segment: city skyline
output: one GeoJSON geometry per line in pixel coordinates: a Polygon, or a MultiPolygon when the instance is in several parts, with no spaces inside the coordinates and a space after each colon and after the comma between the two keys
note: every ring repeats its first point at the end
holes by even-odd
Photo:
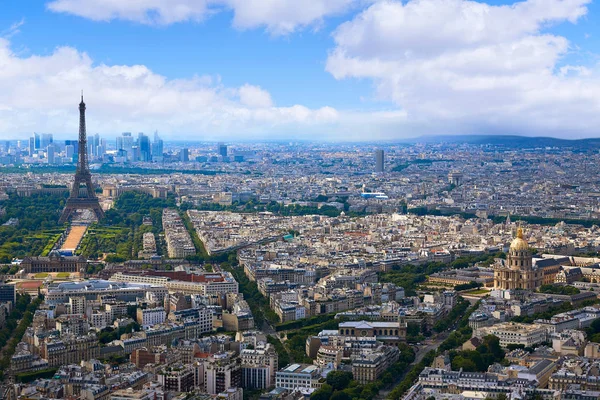
{"type": "Polygon", "coordinates": [[[4,5],[0,21],[0,63],[6,67],[0,77],[3,93],[0,97],[0,137],[13,139],[36,132],[51,132],[63,140],[77,133],[76,110],[72,105],[82,87],[90,104],[89,130],[106,136],[125,131],[161,132],[165,140],[338,140],[353,141],[394,140],[427,135],[460,134],[511,134],[573,138],[597,136],[598,117],[595,111],[600,103],[597,72],[599,4],[589,0],[508,1],[418,0],[407,1],[314,1],[309,8],[287,1],[275,2],[219,0],[188,2],[141,1],[124,5],[102,1],[39,0],[26,3],[10,1],[4,5]]]}

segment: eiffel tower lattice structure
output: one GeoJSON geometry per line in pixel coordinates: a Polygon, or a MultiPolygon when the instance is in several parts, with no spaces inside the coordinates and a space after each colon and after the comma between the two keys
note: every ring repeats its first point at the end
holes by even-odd
{"type": "Polygon", "coordinates": [[[67,222],[77,210],[89,209],[93,212],[98,220],[104,218],[104,212],[100,205],[92,183],[88,162],[85,114],[86,106],[83,100],[83,92],[79,106],[80,116],[79,126],[78,161],[73,185],[68,199],[59,221],[61,223],[67,222]],[[81,185],[85,185],[85,193],[81,193],[81,185]]]}

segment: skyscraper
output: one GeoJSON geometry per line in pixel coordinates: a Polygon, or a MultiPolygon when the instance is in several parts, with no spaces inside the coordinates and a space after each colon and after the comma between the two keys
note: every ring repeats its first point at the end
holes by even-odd
{"type": "MultiPolygon", "coordinates": [[[[73,153],[71,157],[71,161],[73,162],[77,162],[77,158],[79,150],[79,141],[77,140],[65,140],[65,148],[66,150],[67,146],[72,146],[73,148],[73,153]]],[[[69,157],[68,154],[67,157],[69,157]]]]}
{"type": "Polygon", "coordinates": [[[40,135],[36,133],[33,133],[34,145],[34,149],[36,150],[41,149],[40,142],[40,135]]]}
{"type": "Polygon", "coordinates": [[[384,172],[384,150],[380,149],[379,149],[375,151],[375,162],[376,160],[375,172],[384,172]]]}
{"type": "Polygon", "coordinates": [[[49,146],[49,145],[53,143],[53,135],[51,134],[42,134],[40,140],[40,147],[38,148],[45,149],[49,146]]]}
{"type": "Polygon", "coordinates": [[[134,158],[133,149],[134,143],[133,138],[131,132],[124,132],[122,135],[123,147],[123,151],[124,149],[127,153],[127,157],[128,161],[138,161],[134,158]]]}
{"type": "Polygon", "coordinates": [[[93,145],[93,153],[95,156],[99,156],[100,155],[98,152],[98,146],[100,146],[100,138],[98,133],[97,133],[90,139],[92,139],[91,141],[93,145]]]}
{"type": "Polygon", "coordinates": [[[123,138],[122,136],[118,136],[117,138],[116,136],[116,150],[123,150],[123,138]]]}
{"type": "Polygon", "coordinates": [[[149,161],[151,160],[150,151],[150,142],[149,137],[140,132],[138,135],[139,161],[149,161]]]}
{"type": "Polygon", "coordinates": [[[223,157],[227,157],[228,153],[228,149],[227,145],[223,144],[224,143],[219,143],[218,148],[219,155],[220,155],[223,157]]]}
{"type": "Polygon", "coordinates": [[[33,156],[35,153],[35,139],[33,136],[29,138],[29,147],[28,145],[29,156],[33,156]]]}
{"type": "Polygon", "coordinates": [[[75,153],[75,149],[73,145],[66,145],[65,148],[66,158],[70,159],[68,160],[73,160],[73,157],[75,153]]]}
{"type": "Polygon", "coordinates": [[[188,162],[189,160],[189,149],[187,148],[182,148],[180,151],[180,161],[184,162],[188,162]]]}
{"type": "Polygon", "coordinates": [[[51,144],[47,146],[46,154],[47,152],[47,163],[50,164],[55,164],[55,149],[53,144],[51,144]]]}
{"type": "Polygon", "coordinates": [[[154,140],[152,144],[151,152],[152,156],[152,161],[157,161],[159,162],[163,160],[163,156],[164,146],[162,139],[159,136],[157,130],[154,134],[154,140]]]}

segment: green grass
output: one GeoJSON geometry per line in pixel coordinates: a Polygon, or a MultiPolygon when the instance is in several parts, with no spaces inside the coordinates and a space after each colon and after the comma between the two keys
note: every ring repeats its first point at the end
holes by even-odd
{"type": "Polygon", "coordinates": [[[127,259],[131,258],[131,248],[133,236],[131,228],[125,227],[107,227],[94,225],[90,227],[83,238],[76,253],[87,257],[94,258],[98,257],[103,253],[114,253],[127,259]]]}
{"type": "Polygon", "coordinates": [[[68,278],[70,277],[70,273],[66,272],[61,272],[56,274],[57,278],[68,278]]]}
{"type": "Polygon", "coordinates": [[[35,278],[40,279],[41,279],[45,278],[49,276],[49,274],[44,272],[45,273],[39,273],[35,274],[35,278]]]}
{"type": "Polygon", "coordinates": [[[40,255],[43,256],[48,256],[48,255],[52,250],[61,236],[61,234],[56,234],[50,237],[50,239],[42,251],[40,255]]]}

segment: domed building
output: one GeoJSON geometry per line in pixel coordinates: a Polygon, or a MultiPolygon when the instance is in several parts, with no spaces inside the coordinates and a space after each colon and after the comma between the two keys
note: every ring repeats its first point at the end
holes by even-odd
{"type": "Polygon", "coordinates": [[[523,231],[519,227],[516,238],[512,242],[507,257],[506,262],[496,264],[493,266],[494,272],[494,287],[497,289],[521,289],[534,290],[542,286],[544,278],[544,271],[534,264],[532,254],[529,248],[529,244],[523,237],[523,231]]]}

